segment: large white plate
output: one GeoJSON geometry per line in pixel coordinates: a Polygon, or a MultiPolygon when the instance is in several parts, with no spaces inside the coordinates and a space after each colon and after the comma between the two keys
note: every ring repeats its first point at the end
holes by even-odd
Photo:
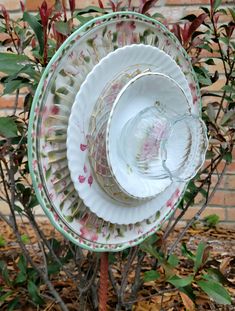
{"type": "MultiPolygon", "coordinates": [[[[193,106],[191,93],[184,75],[177,64],[165,53],[155,47],[140,44],[123,47],[109,54],[98,63],[88,75],[81,87],[76,97],[69,120],[67,135],[67,150],[68,166],[71,173],[71,178],[75,187],[86,206],[97,215],[107,221],[118,224],[129,224],[139,222],[148,218],[161,209],[165,202],[168,201],[179,185],[171,182],[169,178],[161,181],[152,181],[153,196],[159,193],[154,199],[146,202],[142,202],[136,206],[131,206],[122,204],[110,198],[100,187],[95,178],[92,178],[92,182],[86,180],[84,170],[90,172],[92,171],[88,157],[88,144],[87,137],[89,134],[89,122],[94,108],[104,88],[113,80],[124,71],[132,72],[138,68],[141,71],[148,70],[165,74],[173,79],[181,86],[187,97],[189,103],[193,106]]],[[[142,181],[143,186],[145,181],[142,181]]]]}

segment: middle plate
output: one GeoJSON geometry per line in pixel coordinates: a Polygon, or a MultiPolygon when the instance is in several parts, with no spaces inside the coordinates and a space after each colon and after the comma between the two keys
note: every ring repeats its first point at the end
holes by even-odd
{"type": "Polygon", "coordinates": [[[101,99],[104,103],[104,107],[107,118],[117,95],[124,85],[123,83],[115,84],[115,90],[112,89],[112,94],[103,98],[102,95],[107,88],[122,75],[130,79],[137,74],[147,71],[162,73],[172,78],[180,85],[184,92],[190,105],[192,106],[192,99],[189,87],[184,75],[178,65],[167,54],[155,47],[140,44],[123,47],[109,54],[98,63],[90,73],[81,87],[76,97],[72,110],[69,121],[67,136],[67,150],[68,164],[72,180],[77,191],[87,207],[98,216],[112,223],[123,224],[127,224],[139,222],[152,216],[158,210],[160,210],[164,202],[168,201],[179,185],[167,179],[163,181],[153,181],[153,189],[157,189],[151,195],[153,199],[147,202],[140,200],[135,205],[123,204],[113,199],[103,190],[95,179],[85,180],[85,175],[92,170],[89,159],[88,147],[89,131],[89,126],[91,117],[94,113],[94,108],[101,99]]]}

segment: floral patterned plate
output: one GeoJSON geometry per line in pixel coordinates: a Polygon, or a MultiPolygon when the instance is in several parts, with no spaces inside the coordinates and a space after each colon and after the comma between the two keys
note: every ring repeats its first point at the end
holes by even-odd
{"type": "MultiPolygon", "coordinates": [[[[147,219],[161,209],[162,205],[168,200],[177,185],[172,185],[169,178],[158,180],[151,180],[127,174],[126,186],[134,188],[136,195],[132,197],[138,199],[133,202],[127,202],[118,200],[115,196],[120,193],[120,188],[114,187],[115,176],[110,176],[110,187],[113,187],[114,200],[103,191],[109,187],[107,180],[105,182],[105,186],[101,188],[99,181],[97,183],[97,165],[92,184],[85,182],[84,170],[92,171],[89,159],[89,138],[86,142],[88,148],[81,148],[81,145],[90,134],[89,129],[90,118],[92,118],[93,127],[104,129],[102,135],[99,135],[100,130],[97,130],[100,139],[96,141],[97,147],[101,146],[106,139],[106,129],[110,111],[111,111],[115,97],[122,88],[131,78],[134,72],[149,70],[167,74],[176,80],[184,89],[188,99],[192,104],[191,94],[186,79],[177,64],[168,55],[157,48],[147,45],[134,45],[136,44],[120,48],[109,54],[98,63],[88,75],[85,81],[82,85],[76,97],[69,120],[67,135],[67,150],[68,166],[71,173],[71,177],[75,187],[86,206],[97,215],[106,221],[118,224],[133,224],[147,219]],[[145,188],[148,197],[138,197],[138,192],[142,194],[145,188]],[[130,78],[128,80],[123,78],[122,72],[130,78]],[[102,102],[102,107],[98,108],[96,103],[102,102]],[[137,181],[132,187],[133,179],[137,181]],[[101,119],[101,126],[97,119],[101,119]],[[150,198],[153,200],[145,201],[150,198]]],[[[133,110],[133,105],[127,105],[124,110],[125,111],[116,122],[121,125],[133,110]]],[[[187,101],[187,107],[183,107],[183,103],[173,105],[172,109],[183,113],[190,108],[187,101]]],[[[108,170],[108,163],[104,164],[105,158],[104,156],[101,170],[108,170]]],[[[106,154],[105,143],[103,149],[99,148],[98,152],[102,154],[106,154]]],[[[93,141],[91,145],[95,145],[93,141]]]]}
{"type": "MultiPolygon", "coordinates": [[[[200,95],[196,77],[187,54],[173,34],[166,29],[162,24],[146,16],[131,12],[121,12],[108,14],[94,19],[76,30],[57,51],[45,70],[36,92],[33,103],[30,118],[28,139],[29,145],[28,155],[31,174],[36,194],[40,204],[54,226],[71,241],[85,248],[96,251],[118,251],[137,244],[156,231],[167,218],[176,206],[183,193],[185,185],[179,185],[159,211],[147,219],[143,221],[128,225],[119,225],[110,223],[99,217],[88,209],[78,195],[74,187],[67,164],[66,149],[67,129],[69,116],[78,90],[92,68],[104,57],[117,48],[133,44],[143,44],[155,46],[164,51],[175,60],[184,74],[192,94],[192,113],[199,114],[201,108],[200,95]]],[[[92,186],[94,179],[91,171],[84,167],[84,182],[92,186]]],[[[80,145],[81,149],[86,150],[88,141],[84,140],[80,145]]]]}

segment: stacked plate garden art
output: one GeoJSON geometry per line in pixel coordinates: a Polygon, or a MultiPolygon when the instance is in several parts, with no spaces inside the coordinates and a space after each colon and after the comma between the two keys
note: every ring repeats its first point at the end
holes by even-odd
{"type": "Polygon", "coordinates": [[[35,190],[40,204],[54,226],[69,239],[76,244],[93,251],[118,251],[137,244],[156,231],[175,209],[183,194],[189,180],[193,178],[203,163],[208,143],[205,125],[200,117],[201,102],[197,80],[188,56],[176,38],[161,23],[136,13],[121,12],[104,15],[91,21],[80,28],[71,35],[56,53],[45,70],[35,96],[31,113],[29,133],[29,161],[35,190]]]}

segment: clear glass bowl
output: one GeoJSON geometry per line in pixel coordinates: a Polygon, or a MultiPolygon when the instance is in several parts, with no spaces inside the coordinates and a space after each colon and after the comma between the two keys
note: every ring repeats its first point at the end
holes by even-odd
{"type": "Polygon", "coordinates": [[[120,139],[120,154],[123,160],[137,173],[144,177],[148,178],[163,179],[169,177],[173,180],[180,181],[187,181],[193,177],[201,166],[204,160],[207,141],[206,129],[203,121],[198,117],[190,114],[186,114],[182,116],[170,117],[156,105],[155,106],[146,108],[140,111],[135,117],[131,118],[123,128],[120,139]]]}

